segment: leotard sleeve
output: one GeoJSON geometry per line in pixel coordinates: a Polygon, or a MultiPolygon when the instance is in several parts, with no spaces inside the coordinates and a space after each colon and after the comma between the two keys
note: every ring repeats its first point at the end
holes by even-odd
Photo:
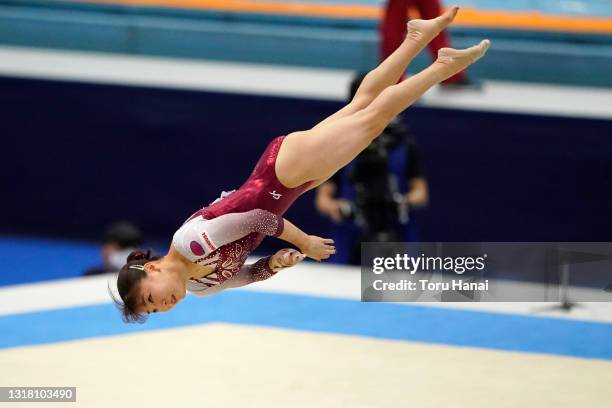
{"type": "Polygon", "coordinates": [[[233,279],[237,281],[237,286],[243,286],[254,282],[266,280],[276,274],[269,266],[269,261],[272,256],[267,256],[269,257],[262,258],[252,264],[244,265],[233,279]]]}
{"type": "Polygon", "coordinates": [[[247,285],[251,283],[268,279],[276,274],[269,266],[270,255],[269,257],[262,258],[252,264],[244,265],[234,277],[223,282],[221,284],[210,287],[204,287],[200,285],[196,285],[190,282],[188,284],[188,288],[189,292],[197,296],[207,296],[215,294],[225,289],[239,287],[247,285]]]}
{"type": "Polygon", "coordinates": [[[278,236],[282,234],[284,226],[284,221],[282,217],[261,209],[255,209],[247,212],[225,214],[211,220],[207,220],[200,216],[194,218],[186,222],[175,234],[173,238],[173,245],[182,255],[193,262],[202,257],[206,256],[221,246],[239,239],[251,233],[256,232],[270,236],[278,236]]]}

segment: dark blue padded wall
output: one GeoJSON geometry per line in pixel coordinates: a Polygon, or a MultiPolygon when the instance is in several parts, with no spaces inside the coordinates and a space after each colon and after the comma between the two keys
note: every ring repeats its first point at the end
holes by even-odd
{"type": "Polygon", "coordinates": [[[427,109],[413,109],[408,111],[407,117],[424,151],[431,188],[431,206],[421,217],[425,237],[430,240],[521,241],[609,241],[612,237],[612,191],[609,187],[612,174],[612,121],[582,119],[427,109]]]}
{"type": "MultiPolygon", "coordinates": [[[[2,189],[0,233],[23,232],[65,237],[96,238],[110,221],[127,218],[142,226],[149,237],[158,237],[167,243],[176,227],[195,210],[216,198],[220,191],[240,186],[268,142],[277,135],[308,128],[338,108],[338,103],[310,100],[17,79],[0,77],[3,153],[0,176],[2,189]]],[[[410,109],[405,117],[421,145],[431,191],[431,206],[418,215],[422,240],[499,241],[609,241],[612,229],[610,181],[612,177],[612,121],[607,121],[418,108],[410,109]]],[[[312,209],[312,194],[305,195],[286,215],[310,233],[325,234],[326,224],[312,209]]]]}
{"type": "MultiPolygon", "coordinates": [[[[122,87],[0,78],[0,107],[3,113],[2,120],[5,160],[1,161],[3,194],[0,205],[5,215],[0,222],[0,229],[5,232],[41,233],[48,235],[97,238],[108,223],[118,219],[132,220],[143,227],[147,236],[169,239],[172,233],[192,212],[215,199],[221,191],[236,188],[245,180],[267,143],[278,135],[313,126],[317,118],[324,117],[336,108],[336,104],[275,98],[129,87],[122,87]]],[[[310,198],[297,205],[296,213],[308,214],[310,198]]]]}

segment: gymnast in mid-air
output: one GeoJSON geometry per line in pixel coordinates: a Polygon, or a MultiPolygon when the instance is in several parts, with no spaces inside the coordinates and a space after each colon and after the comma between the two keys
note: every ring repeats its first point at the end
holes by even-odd
{"type": "Polygon", "coordinates": [[[488,39],[464,50],[441,48],[436,61],[421,72],[397,83],[414,57],[455,18],[459,7],[453,7],[433,20],[413,20],[408,23],[406,38],[399,48],[377,67],[366,75],[351,102],[309,130],[299,131],[273,139],[263,153],[250,176],[242,186],[193,214],[175,233],[168,253],[162,257],[150,257],[149,253],[137,251],[132,253],[118,275],[117,288],[122,301],[115,299],[125,322],[143,322],[149,313],[168,311],[184,298],[187,291],[199,296],[211,295],[225,289],[242,286],[269,278],[282,269],[292,266],[307,257],[320,261],[336,252],[332,240],[306,234],[282,216],[290,206],[302,193],[318,186],[351,161],[377,137],[395,116],[410,106],[431,87],[458,73],[483,56],[490,45],[488,39]],[[273,236],[290,243],[299,249],[283,249],[250,265],[245,265],[246,257],[258,246],[265,236],[273,236]]]}

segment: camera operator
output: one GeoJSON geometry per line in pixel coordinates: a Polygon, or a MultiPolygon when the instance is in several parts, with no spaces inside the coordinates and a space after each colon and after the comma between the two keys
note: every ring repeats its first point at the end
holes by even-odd
{"type": "MultiPolygon", "coordinates": [[[[411,209],[425,206],[428,201],[428,189],[427,182],[423,174],[420,156],[416,143],[400,117],[396,117],[377,139],[354,160],[317,188],[315,206],[320,213],[329,217],[334,224],[331,232],[338,252],[332,259],[338,263],[360,264],[360,245],[362,241],[379,242],[416,241],[416,232],[414,219],[411,209]]],[[[363,77],[360,76],[351,85],[351,99],[363,77]]]]}

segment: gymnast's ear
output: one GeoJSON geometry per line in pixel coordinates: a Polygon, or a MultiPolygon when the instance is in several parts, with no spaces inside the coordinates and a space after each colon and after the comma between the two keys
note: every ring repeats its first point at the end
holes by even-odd
{"type": "Polygon", "coordinates": [[[153,261],[147,262],[147,263],[143,265],[146,272],[161,272],[161,267],[159,266],[159,262],[156,260],[153,261]]]}

